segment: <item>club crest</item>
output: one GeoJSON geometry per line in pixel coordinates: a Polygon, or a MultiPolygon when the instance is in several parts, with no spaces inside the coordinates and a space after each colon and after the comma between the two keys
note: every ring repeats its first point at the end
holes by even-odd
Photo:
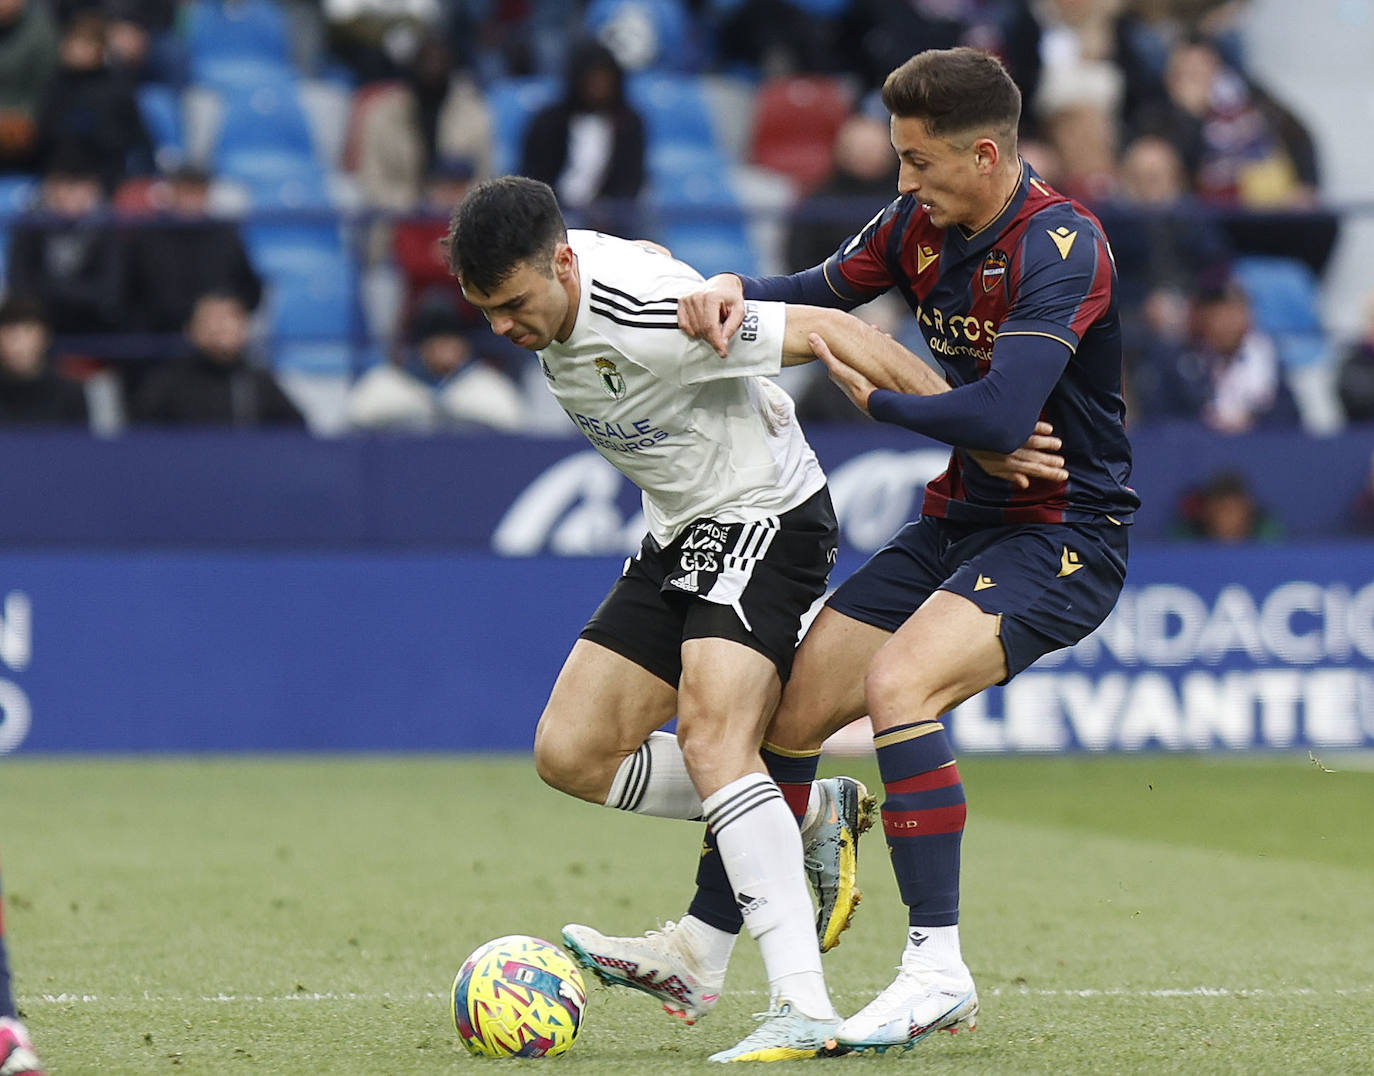
{"type": "Polygon", "coordinates": [[[985,292],[990,292],[1002,283],[1005,277],[1009,262],[1008,254],[999,249],[994,249],[986,257],[981,270],[981,283],[985,292]]]}
{"type": "Polygon", "coordinates": [[[617,369],[615,363],[608,359],[599,358],[594,361],[603,390],[614,399],[619,400],[623,398],[626,392],[626,386],[623,376],[617,369]]]}

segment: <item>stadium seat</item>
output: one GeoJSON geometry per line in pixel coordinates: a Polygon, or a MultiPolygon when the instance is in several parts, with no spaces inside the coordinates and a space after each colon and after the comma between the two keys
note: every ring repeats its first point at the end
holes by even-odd
{"type": "Polygon", "coordinates": [[[247,150],[264,150],[295,153],[309,157],[315,152],[309,125],[301,100],[298,80],[289,79],[261,85],[246,93],[221,93],[222,109],[216,145],[217,156],[231,155],[247,150]]]}
{"type": "Polygon", "coordinates": [[[225,179],[234,181],[244,189],[253,208],[307,209],[327,208],[332,205],[326,176],[313,157],[293,150],[275,150],[244,147],[219,156],[217,163],[218,173],[225,179]]]}
{"type": "Polygon", "coordinates": [[[556,98],[559,92],[559,82],[552,77],[536,76],[525,78],[506,78],[494,80],[487,90],[486,99],[492,118],[493,140],[493,167],[496,174],[510,174],[518,168],[524,132],[533,114],[556,98]]]}
{"type": "Polygon", "coordinates": [[[783,76],[768,80],[758,92],[749,158],[753,163],[791,177],[800,196],[809,193],[828,176],[832,168],[834,140],[841,125],[853,110],[853,96],[847,83],[838,78],[822,76],[783,76]]]}
{"type": "Polygon", "coordinates": [[[356,268],[336,226],[329,225],[253,225],[245,228],[245,242],[254,264],[268,284],[267,315],[270,336],[277,342],[291,341],[324,345],[353,339],[361,327],[361,313],[357,297],[356,268]]]}
{"type": "Polygon", "coordinates": [[[1233,265],[1233,273],[1249,298],[1256,325],[1275,337],[1281,359],[1287,368],[1301,367],[1322,361],[1327,349],[1320,313],[1319,282],[1310,267],[1298,259],[1262,256],[1245,256],[1237,259],[1233,265]]]}
{"type": "Polygon", "coordinates": [[[632,75],[627,81],[627,97],[644,117],[648,140],[651,144],[661,142],[682,142],[705,146],[715,146],[717,142],[708,104],[699,77],[651,72],[632,75]]]}
{"type": "Polygon", "coordinates": [[[189,0],[184,7],[183,32],[193,71],[198,61],[210,58],[242,57],[260,59],[285,65],[290,63],[289,34],[286,17],[281,5],[270,0],[189,0]]]}
{"type": "Polygon", "coordinates": [[[648,69],[687,72],[700,70],[702,52],[696,23],[682,0],[591,0],[583,16],[583,25],[610,48],[628,71],[639,71],[648,69]]]}
{"type": "Polygon", "coordinates": [[[156,156],[159,163],[185,159],[186,150],[181,100],[180,94],[174,87],[160,83],[145,83],[136,88],[137,100],[141,116],[154,144],[156,156]]]}
{"type": "Polygon", "coordinates": [[[277,83],[295,78],[297,74],[288,64],[274,60],[248,56],[219,56],[213,54],[191,62],[190,78],[193,84],[207,87],[224,94],[236,94],[249,93],[258,87],[277,83]]]}

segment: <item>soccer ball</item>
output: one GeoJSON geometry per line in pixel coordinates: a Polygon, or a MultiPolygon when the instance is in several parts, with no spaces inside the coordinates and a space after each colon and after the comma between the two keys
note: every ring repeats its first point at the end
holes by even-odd
{"type": "Polygon", "coordinates": [[[453,1023],[464,1046],[473,1054],[490,1058],[555,1056],[567,1052],[577,1037],[585,1008],[585,986],[577,965],[559,946],[532,936],[513,935],[492,940],[475,950],[463,964],[453,983],[451,1002],[453,1023]]]}

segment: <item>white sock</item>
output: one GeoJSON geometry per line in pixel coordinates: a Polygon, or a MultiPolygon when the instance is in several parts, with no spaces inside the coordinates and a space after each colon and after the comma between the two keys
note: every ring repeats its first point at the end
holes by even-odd
{"type": "Polygon", "coordinates": [[[909,927],[906,951],[922,964],[937,968],[957,968],[963,965],[957,925],[937,927],[909,927]]]}
{"type": "Polygon", "coordinates": [[[724,974],[733,950],[738,935],[721,930],[689,914],[678,921],[677,928],[684,936],[687,947],[696,959],[700,967],[707,975],[724,974]]]}
{"type": "Polygon", "coordinates": [[[692,820],[700,820],[703,816],[701,800],[687,772],[676,736],[662,731],[654,731],[638,749],[623,760],[613,780],[604,806],[657,817],[692,820]]]}
{"type": "Polygon", "coordinates": [[[807,804],[801,823],[800,828],[804,831],[816,821],[819,813],[819,792],[817,783],[813,781],[810,785],[807,804]]]}
{"type": "Polygon", "coordinates": [[[749,933],[758,941],[770,985],[770,997],[785,999],[806,1015],[819,1019],[837,1018],[824,982],[810,896],[804,873],[799,829],[775,781],[763,774],[748,774],[707,797],[702,804],[749,933]]]}

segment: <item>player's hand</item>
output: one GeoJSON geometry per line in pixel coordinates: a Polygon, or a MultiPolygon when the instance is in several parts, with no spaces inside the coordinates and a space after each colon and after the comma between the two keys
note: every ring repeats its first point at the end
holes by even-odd
{"type": "Polygon", "coordinates": [[[1062,446],[1061,440],[1053,434],[1053,426],[1043,421],[1036,424],[1033,434],[1020,448],[1009,454],[975,451],[968,452],[982,470],[993,476],[1010,482],[1018,489],[1027,489],[1032,479],[1060,482],[1067,481],[1068,474],[1063,456],[1058,454],[1062,446]]]}
{"type": "Polygon", "coordinates": [[[808,337],[808,342],[813,353],[826,365],[832,381],[842,389],[854,405],[867,414],[869,396],[877,387],[861,373],[836,358],[820,334],[812,333],[808,337]]]}
{"type": "Polygon", "coordinates": [[[742,281],[736,274],[724,273],[709,278],[704,288],[680,297],[678,303],[678,324],[680,329],[690,337],[707,341],[722,358],[728,355],[728,342],[740,325],[745,314],[745,304],[742,281]]]}

